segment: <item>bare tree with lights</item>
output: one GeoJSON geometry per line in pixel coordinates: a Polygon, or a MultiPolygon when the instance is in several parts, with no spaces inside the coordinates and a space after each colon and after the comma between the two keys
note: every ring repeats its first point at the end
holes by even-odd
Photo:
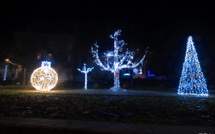
{"type": "Polygon", "coordinates": [[[109,89],[113,91],[119,91],[117,90],[122,89],[120,86],[120,78],[119,80],[120,74],[120,70],[125,69],[129,69],[134,68],[140,65],[141,64],[143,64],[143,62],[147,53],[147,50],[144,55],[140,61],[136,62],[134,60],[135,51],[129,51],[128,49],[123,53],[122,54],[123,46],[127,44],[123,41],[125,40],[119,40],[118,37],[119,36],[121,35],[121,30],[117,30],[113,35],[110,35],[110,39],[111,37],[114,41],[114,49],[113,51],[109,51],[104,53],[105,61],[103,64],[99,57],[98,50],[99,47],[96,42],[94,45],[96,47],[91,47],[91,51],[93,56],[95,59],[95,63],[102,68],[100,69],[102,70],[109,71],[113,73],[114,75],[114,86],[109,89]]]}
{"type": "Polygon", "coordinates": [[[87,74],[92,71],[92,69],[95,67],[87,68],[85,62],[82,70],[79,68],[77,68],[78,72],[79,70],[80,72],[85,74],[85,84],[84,89],[87,90],[87,74]]]}

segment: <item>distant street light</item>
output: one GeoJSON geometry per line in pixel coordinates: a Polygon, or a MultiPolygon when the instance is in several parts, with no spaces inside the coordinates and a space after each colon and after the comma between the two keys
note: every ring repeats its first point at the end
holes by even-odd
{"type": "Polygon", "coordinates": [[[10,63],[10,61],[7,57],[5,60],[6,63],[10,63]]]}

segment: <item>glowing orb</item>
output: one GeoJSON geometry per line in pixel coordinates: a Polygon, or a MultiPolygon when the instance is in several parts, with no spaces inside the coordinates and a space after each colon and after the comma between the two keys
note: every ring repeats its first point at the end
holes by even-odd
{"type": "Polygon", "coordinates": [[[42,62],[42,66],[33,71],[33,73],[31,75],[30,81],[32,85],[36,90],[43,91],[49,91],[55,87],[58,81],[58,76],[55,70],[50,66],[51,64],[50,62],[44,61],[46,62],[42,62]]]}

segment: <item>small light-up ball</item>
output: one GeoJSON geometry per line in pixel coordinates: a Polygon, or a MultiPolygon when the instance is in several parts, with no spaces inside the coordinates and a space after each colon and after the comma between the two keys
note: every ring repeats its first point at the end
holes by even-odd
{"type": "Polygon", "coordinates": [[[49,62],[47,65],[47,62],[42,62],[42,66],[34,70],[32,74],[31,75],[30,81],[32,85],[36,90],[43,91],[49,91],[55,87],[58,81],[58,76],[56,72],[52,67],[51,69],[49,62]]]}

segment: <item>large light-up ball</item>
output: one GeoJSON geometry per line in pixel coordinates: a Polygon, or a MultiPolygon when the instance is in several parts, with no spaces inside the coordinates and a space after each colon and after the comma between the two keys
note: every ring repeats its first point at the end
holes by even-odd
{"type": "Polygon", "coordinates": [[[54,69],[48,66],[43,66],[41,67],[40,67],[33,71],[33,73],[31,75],[30,81],[32,85],[36,90],[43,91],[49,91],[55,87],[58,81],[58,76],[54,69]]]}

